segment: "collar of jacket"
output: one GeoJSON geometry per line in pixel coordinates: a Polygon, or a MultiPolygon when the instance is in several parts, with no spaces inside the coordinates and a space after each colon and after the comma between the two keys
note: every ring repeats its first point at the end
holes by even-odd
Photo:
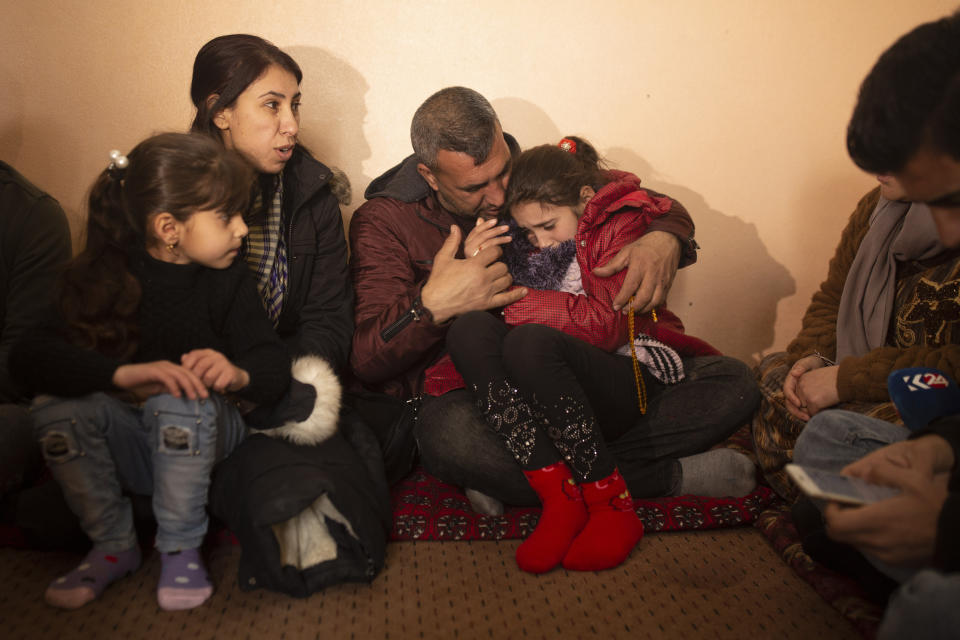
{"type": "Polygon", "coordinates": [[[328,184],[332,174],[330,169],[315,159],[303,148],[296,146],[290,160],[283,171],[284,189],[285,198],[289,198],[290,211],[296,211],[328,184]]]}

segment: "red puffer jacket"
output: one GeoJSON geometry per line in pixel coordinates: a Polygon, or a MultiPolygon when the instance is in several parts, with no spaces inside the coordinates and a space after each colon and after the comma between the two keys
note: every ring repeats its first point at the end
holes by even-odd
{"type": "MultiPolygon", "coordinates": [[[[628,343],[628,316],[612,310],[612,302],[627,275],[625,270],[605,279],[593,275],[592,269],[609,261],[625,246],[647,232],[655,219],[669,212],[674,203],[670,198],[653,194],[640,187],[640,178],[630,173],[612,170],[607,173],[613,180],[601,188],[587,204],[579,221],[575,239],[584,295],[548,290],[531,290],[528,295],[503,310],[504,321],[511,326],[533,323],[543,324],[563,331],[607,351],[613,351],[628,343]]],[[[674,348],[681,356],[718,355],[719,351],[704,341],[685,334],[682,321],[664,306],[656,310],[657,322],[649,313],[635,319],[635,332],[649,335],[674,348]]],[[[439,395],[464,386],[449,357],[445,356],[426,372],[425,391],[432,395],[439,395]]]]}

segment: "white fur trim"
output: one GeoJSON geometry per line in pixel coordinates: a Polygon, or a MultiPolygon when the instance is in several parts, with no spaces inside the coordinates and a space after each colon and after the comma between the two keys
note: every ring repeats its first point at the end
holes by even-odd
{"type": "Polygon", "coordinates": [[[302,422],[288,422],[278,428],[257,431],[271,437],[284,438],[296,444],[307,445],[316,445],[327,439],[336,432],[341,402],[342,391],[339,379],[325,360],[317,356],[303,356],[292,363],[292,375],[296,380],[313,386],[316,392],[316,400],[311,414],[302,422]]]}

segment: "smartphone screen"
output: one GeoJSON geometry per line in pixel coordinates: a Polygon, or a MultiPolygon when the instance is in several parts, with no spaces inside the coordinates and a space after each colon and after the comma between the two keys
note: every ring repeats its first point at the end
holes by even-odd
{"type": "Polygon", "coordinates": [[[809,467],[801,467],[797,465],[788,465],[788,471],[797,482],[798,486],[812,497],[857,504],[867,504],[894,497],[900,493],[899,489],[869,483],[859,478],[842,475],[838,473],[809,467]],[[793,471],[789,467],[794,467],[793,471]]]}

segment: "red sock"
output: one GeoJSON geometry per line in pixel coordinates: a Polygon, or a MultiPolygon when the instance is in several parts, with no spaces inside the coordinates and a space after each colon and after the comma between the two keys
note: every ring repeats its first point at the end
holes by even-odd
{"type": "Polygon", "coordinates": [[[516,558],[519,568],[530,573],[541,573],[551,570],[561,562],[571,543],[587,522],[587,513],[579,488],[574,482],[567,466],[561,461],[538,470],[523,472],[531,486],[541,499],[543,510],[536,528],[517,549],[516,558]]]}
{"type": "Polygon", "coordinates": [[[608,569],[619,565],[626,559],[643,534],[643,524],[633,509],[632,500],[623,478],[615,468],[611,475],[599,481],[580,484],[589,515],[587,524],[573,542],[563,559],[563,566],[570,570],[590,571],[608,569]]]}

